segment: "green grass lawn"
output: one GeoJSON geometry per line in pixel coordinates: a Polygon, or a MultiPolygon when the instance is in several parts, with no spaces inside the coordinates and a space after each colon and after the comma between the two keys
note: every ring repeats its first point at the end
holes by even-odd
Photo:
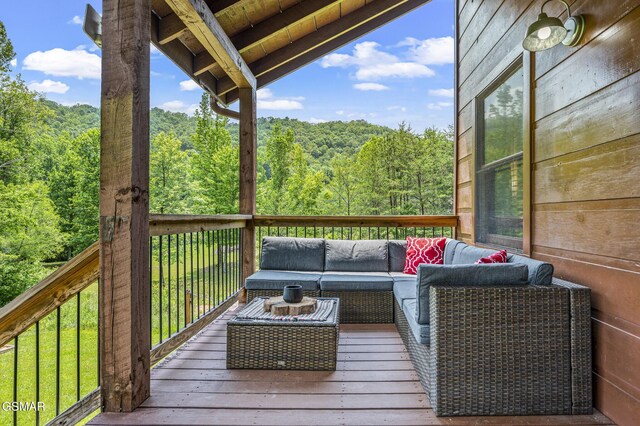
{"type": "MultiPolygon", "coordinates": [[[[173,246],[170,257],[166,247],[162,270],[163,280],[161,297],[160,292],[160,268],[158,256],[154,256],[151,269],[152,275],[151,331],[152,347],[185,327],[185,290],[193,291],[193,321],[234,293],[238,285],[239,273],[237,261],[239,250],[231,251],[218,262],[217,247],[209,252],[200,247],[200,255],[197,259],[188,252],[185,258],[181,246],[179,258],[173,246]],[[193,273],[190,267],[193,260],[193,273]]],[[[34,326],[21,334],[18,340],[17,401],[41,401],[45,403],[45,411],[40,412],[40,425],[56,417],[56,338],[57,312],[55,311],[40,321],[40,396],[36,399],[36,330],[34,326]]],[[[94,390],[98,384],[97,334],[98,330],[98,288],[96,282],[80,293],[80,399],[94,390]]],[[[60,308],[60,353],[59,412],[63,411],[76,402],[78,396],[77,377],[77,298],[72,298],[60,308]]],[[[0,402],[13,401],[14,371],[14,349],[0,354],[0,402]]],[[[19,412],[17,418],[19,425],[35,424],[36,412],[19,412]]],[[[13,424],[13,413],[0,410],[0,425],[13,424]]]]}

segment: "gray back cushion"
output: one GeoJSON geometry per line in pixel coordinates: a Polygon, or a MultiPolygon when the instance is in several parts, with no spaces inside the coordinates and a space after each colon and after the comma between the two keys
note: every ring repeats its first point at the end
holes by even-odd
{"type": "Polygon", "coordinates": [[[444,252],[443,261],[444,264],[452,264],[453,262],[454,254],[457,246],[461,244],[465,244],[460,241],[453,239],[451,239],[447,238],[444,252]]]}
{"type": "Polygon", "coordinates": [[[388,272],[389,264],[388,257],[387,240],[362,240],[358,241],[346,240],[325,240],[325,247],[326,251],[324,269],[326,271],[379,272],[388,272]]]}
{"type": "Polygon", "coordinates": [[[552,264],[529,258],[524,256],[513,254],[509,254],[507,259],[509,263],[513,263],[524,264],[528,266],[529,276],[528,275],[529,284],[536,285],[551,285],[554,269],[552,264]]]}
{"type": "Polygon", "coordinates": [[[325,244],[323,239],[311,238],[266,237],[262,240],[262,252],[260,264],[260,268],[264,270],[314,271],[322,271],[324,266],[325,244]]]}
{"type": "Polygon", "coordinates": [[[465,243],[460,242],[453,246],[453,254],[451,264],[457,265],[462,264],[473,264],[481,258],[488,256],[496,252],[498,250],[492,249],[481,248],[469,245],[465,243]]]}
{"type": "Polygon", "coordinates": [[[528,285],[528,268],[526,264],[506,263],[500,264],[439,265],[425,264],[419,266],[418,271],[417,303],[416,316],[419,324],[429,324],[429,290],[432,285],[451,286],[495,286],[528,285]]]}
{"type": "MultiPolygon", "coordinates": [[[[488,256],[496,252],[496,249],[490,249],[471,246],[459,241],[452,240],[447,242],[445,249],[445,264],[472,264],[481,258],[488,256]],[[452,255],[451,262],[447,262],[448,254],[452,255]]],[[[518,263],[528,265],[529,275],[528,283],[534,285],[550,285],[552,280],[553,272],[553,264],[540,261],[523,256],[509,253],[507,259],[508,263],[518,263]]]]}
{"type": "Polygon", "coordinates": [[[388,243],[389,265],[389,272],[402,272],[404,271],[406,256],[406,240],[389,240],[388,243]]]}

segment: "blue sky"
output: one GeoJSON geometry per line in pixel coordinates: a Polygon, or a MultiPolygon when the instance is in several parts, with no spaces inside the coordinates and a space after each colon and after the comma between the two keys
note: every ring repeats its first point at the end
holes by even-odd
{"type": "MultiPolygon", "coordinates": [[[[396,127],[399,122],[405,121],[418,131],[431,126],[443,128],[453,122],[453,0],[434,0],[413,12],[355,41],[260,90],[258,94],[258,116],[290,117],[312,122],[364,119],[370,122],[396,127]]],[[[5,2],[0,13],[18,56],[12,71],[20,74],[32,89],[45,93],[48,98],[66,105],[85,103],[98,106],[100,94],[100,52],[82,32],[81,20],[86,1],[69,0],[59,1],[33,0],[27,3],[18,1],[5,2]]],[[[202,91],[188,82],[186,76],[158,51],[152,52],[151,105],[170,110],[192,113],[200,98],[202,91]]],[[[92,5],[100,11],[101,1],[93,0],[92,5]]]]}

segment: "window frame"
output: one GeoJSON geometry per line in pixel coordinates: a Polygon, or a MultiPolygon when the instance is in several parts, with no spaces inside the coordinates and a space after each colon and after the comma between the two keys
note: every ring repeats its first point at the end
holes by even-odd
{"type": "Polygon", "coordinates": [[[526,52],[521,54],[505,68],[481,91],[474,97],[472,107],[472,114],[474,122],[474,135],[473,151],[474,157],[472,174],[473,178],[473,183],[472,187],[474,203],[473,228],[473,241],[477,246],[500,249],[507,249],[514,252],[530,255],[531,251],[531,130],[532,105],[530,101],[533,97],[531,79],[532,73],[531,68],[532,64],[531,55],[526,52]],[[479,195],[479,175],[495,169],[501,165],[508,164],[519,159],[522,161],[522,238],[505,236],[496,234],[491,238],[484,238],[485,242],[479,240],[481,234],[478,228],[480,222],[478,218],[482,211],[481,201],[479,195]],[[488,164],[482,165],[484,154],[484,100],[520,69],[522,69],[523,79],[523,103],[522,107],[523,123],[523,144],[521,152],[499,159],[488,164]],[[516,241],[521,248],[514,246],[516,241]]]}

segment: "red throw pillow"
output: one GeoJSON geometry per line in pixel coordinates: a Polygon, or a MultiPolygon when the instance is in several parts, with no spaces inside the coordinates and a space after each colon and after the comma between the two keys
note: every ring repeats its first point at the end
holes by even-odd
{"type": "Polygon", "coordinates": [[[416,275],[419,264],[443,264],[443,258],[446,242],[446,238],[426,238],[406,237],[407,245],[404,273],[416,275]]]}
{"type": "Polygon", "coordinates": [[[500,250],[486,257],[484,257],[475,262],[475,264],[494,263],[507,263],[507,254],[506,250],[500,250]]]}

